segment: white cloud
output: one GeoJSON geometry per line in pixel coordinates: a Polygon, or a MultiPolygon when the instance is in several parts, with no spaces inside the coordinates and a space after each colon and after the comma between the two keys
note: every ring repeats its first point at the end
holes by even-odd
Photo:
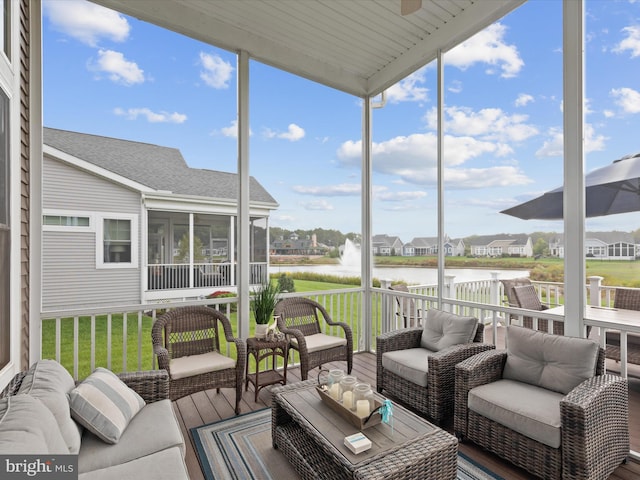
{"type": "MultiPolygon", "coordinates": [[[[564,157],[563,142],[563,131],[559,128],[553,127],[548,130],[546,135],[548,139],[543,142],[543,146],[534,154],[538,157],[564,157]]],[[[589,124],[585,124],[584,130],[585,140],[585,153],[596,151],[603,151],[606,147],[605,143],[608,138],[602,135],[597,135],[593,126],[589,124]]]]}
{"type": "MultiPolygon", "coordinates": [[[[514,141],[518,142],[523,141],[539,133],[537,128],[526,123],[528,116],[523,114],[508,115],[499,108],[486,108],[476,112],[469,108],[452,106],[445,108],[445,120],[446,130],[454,134],[475,136],[483,140],[506,142],[514,141]]],[[[435,107],[427,111],[426,118],[429,128],[436,129],[437,111],[435,107]]]]}
{"type": "Polygon", "coordinates": [[[288,130],[285,132],[277,132],[267,128],[264,129],[263,134],[266,138],[276,138],[288,140],[293,142],[304,138],[305,134],[305,130],[301,127],[293,123],[288,126],[288,130]]]}
{"type": "Polygon", "coordinates": [[[502,78],[509,78],[517,76],[524,64],[515,45],[509,45],[505,43],[504,38],[507,29],[502,23],[495,23],[485,29],[443,55],[446,65],[452,65],[464,70],[477,63],[482,62],[493,66],[487,70],[488,74],[495,74],[493,67],[500,67],[502,78]]]}
{"type": "MultiPolygon", "coordinates": [[[[484,185],[516,185],[529,183],[529,179],[514,166],[489,167],[485,169],[473,169],[455,168],[474,158],[487,154],[497,157],[512,153],[509,146],[499,143],[478,140],[472,137],[445,135],[444,141],[446,181],[451,183],[447,188],[478,188],[484,185]]],[[[433,132],[421,134],[413,134],[409,136],[400,136],[372,145],[373,168],[376,172],[399,177],[404,183],[422,185],[436,185],[437,173],[436,167],[437,137],[433,132]]],[[[337,153],[338,159],[344,166],[360,166],[361,146],[360,141],[347,141],[342,144],[337,153]]]]}
{"type": "Polygon", "coordinates": [[[126,60],[122,53],[110,50],[101,50],[98,51],[98,58],[96,62],[90,62],[89,69],[93,71],[102,72],[106,73],[109,79],[115,83],[122,84],[128,86],[145,82],[144,71],[134,62],[126,60]]]}
{"type": "Polygon", "coordinates": [[[620,88],[618,89],[611,89],[610,95],[614,98],[614,102],[622,109],[624,113],[632,113],[630,114],[640,113],[640,92],[637,91],[630,88],[620,88]]]}
{"type": "Polygon", "coordinates": [[[461,93],[463,89],[462,84],[462,82],[458,80],[453,80],[455,81],[452,81],[447,90],[453,93],[461,93]]]}
{"type": "Polygon", "coordinates": [[[300,205],[307,210],[324,211],[330,211],[335,209],[332,204],[325,200],[315,200],[310,202],[305,202],[300,205]]]}
{"type": "Polygon", "coordinates": [[[48,17],[51,24],[54,29],[70,36],[88,45],[95,47],[101,38],[117,42],[122,42],[126,40],[130,31],[130,26],[126,18],[119,13],[87,1],[81,0],[69,0],[65,1],[53,0],[44,0],[43,5],[43,12],[48,17]]]}
{"type": "MultiPolygon", "coordinates": [[[[238,137],[238,120],[233,120],[230,125],[226,127],[222,127],[219,131],[215,130],[210,135],[221,135],[225,137],[234,138],[238,137]]],[[[253,133],[250,129],[249,133],[250,137],[253,133]]]]}
{"type": "Polygon", "coordinates": [[[411,74],[407,77],[394,85],[387,90],[387,100],[392,103],[396,103],[404,101],[422,101],[427,99],[428,89],[422,86],[425,82],[425,73],[426,67],[424,67],[411,74]]]}
{"type": "Polygon", "coordinates": [[[629,49],[632,58],[640,56],[640,26],[636,25],[623,28],[623,33],[627,35],[613,50],[614,52],[619,53],[623,53],[629,49]]]}
{"type": "Polygon", "coordinates": [[[516,107],[520,107],[525,106],[529,103],[533,102],[534,101],[534,97],[532,95],[526,94],[521,93],[515,101],[514,103],[516,107]]]}
{"type": "Polygon", "coordinates": [[[200,78],[205,82],[205,84],[216,89],[225,89],[229,87],[229,83],[232,74],[235,69],[230,63],[225,61],[218,55],[214,55],[201,52],[199,56],[201,65],[203,69],[200,74],[200,78]]]}
{"type": "Polygon", "coordinates": [[[423,191],[405,191],[395,192],[389,191],[388,187],[377,187],[379,188],[374,188],[373,197],[376,200],[387,202],[401,202],[414,201],[418,200],[427,196],[427,193],[423,191]]]}
{"type": "Polygon", "coordinates": [[[356,196],[360,194],[361,188],[360,184],[336,184],[338,185],[318,186],[305,186],[297,185],[293,187],[294,191],[300,194],[318,196],[356,196]]]}
{"type": "Polygon", "coordinates": [[[187,116],[176,112],[172,113],[162,111],[158,112],[154,112],[148,108],[132,108],[125,110],[121,108],[114,109],[114,114],[125,117],[130,120],[135,120],[140,116],[146,118],[147,121],[151,123],[171,123],[182,124],[187,120],[187,116]]]}

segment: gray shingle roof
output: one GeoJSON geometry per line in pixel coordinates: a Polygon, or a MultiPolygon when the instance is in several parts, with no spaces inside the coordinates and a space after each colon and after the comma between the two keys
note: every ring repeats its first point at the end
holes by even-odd
{"type": "MultiPolygon", "coordinates": [[[[212,198],[237,199],[238,186],[237,181],[237,174],[205,169],[198,169],[189,167],[178,149],[132,141],[49,128],[45,127],[43,131],[44,144],[109,171],[159,191],[170,191],[178,195],[193,195],[212,198]]],[[[251,176],[250,183],[250,197],[251,201],[277,205],[276,201],[256,179],[251,176]]]]}

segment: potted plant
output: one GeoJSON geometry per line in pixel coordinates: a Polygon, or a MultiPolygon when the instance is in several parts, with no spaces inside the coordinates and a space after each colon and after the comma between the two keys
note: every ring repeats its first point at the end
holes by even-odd
{"type": "Polygon", "coordinates": [[[278,300],[279,288],[278,284],[268,281],[255,291],[251,305],[256,323],[255,336],[257,338],[264,338],[268,327],[268,325],[272,318],[273,311],[278,300]]]}

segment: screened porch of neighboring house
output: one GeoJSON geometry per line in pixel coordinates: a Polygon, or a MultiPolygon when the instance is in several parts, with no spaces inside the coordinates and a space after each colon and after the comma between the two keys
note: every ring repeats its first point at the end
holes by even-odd
{"type": "MultiPolygon", "coordinates": [[[[147,239],[146,291],[148,300],[165,298],[168,290],[183,296],[186,289],[189,297],[200,297],[209,295],[217,288],[235,288],[237,284],[235,237],[236,239],[237,216],[229,215],[162,211],[150,210],[148,214],[147,239]]],[[[257,285],[266,281],[268,270],[268,222],[266,217],[251,217],[250,226],[250,285],[257,285]]]]}

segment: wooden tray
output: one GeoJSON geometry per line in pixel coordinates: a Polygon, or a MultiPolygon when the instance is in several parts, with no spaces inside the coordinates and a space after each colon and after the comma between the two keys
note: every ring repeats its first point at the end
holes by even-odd
{"type": "MultiPolygon", "coordinates": [[[[349,409],[345,408],[342,404],[331,397],[327,391],[323,390],[320,386],[316,386],[316,389],[322,401],[339,415],[356,427],[361,430],[381,423],[381,415],[377,412],[372,415],[366,423],[365,422],[366,418],[359,417],[349,409]]],[[[382,402],[374,398],[374,410],[382,406],[382,402]]]]}

